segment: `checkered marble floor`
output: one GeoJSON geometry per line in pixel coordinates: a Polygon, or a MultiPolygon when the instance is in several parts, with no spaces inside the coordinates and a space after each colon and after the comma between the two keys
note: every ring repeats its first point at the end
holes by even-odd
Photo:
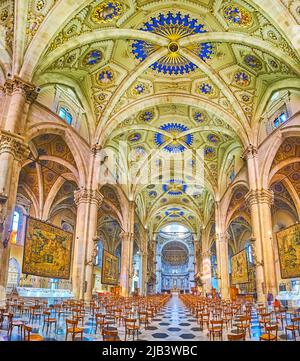
{"type": "MultiPolygon", "coordinates": [[[[197,322],[196,318],[191,315],[189,311],[177,295],[173,295],[169,301],[151,321],[147,328],[143,327],[140,330],[138,340],[151,341],[205,341],[209,340],[207,328],[202,329],[197,322]]],[[[46,326],[44,332],[42,329],[42,321],[32,324],[34,333],[38,333],[44,336],[45,341],[65,341],[65,318],[61,318],[56,330],[53,329],[46,334],[46,326]]],[[[87,313],[85,319],[83,341],[101,341],[102,337],[98,331],[95,335],[95,325],[91,316],[87,313]]],[[[252,317],[251,339],[247,333],[247,341],[255,341],[259,340],[260,333],[260,329],[256,312],[253,312],[252,317]]],[[[8,341],[6,326],[5,323],[0,331],[0,340],[4,341],[8,341]]],[[[227,334],[237,332],[233,322],[233,327],[228,329],[225,328],[224,333],[223,340],[227,340],[227,334]]],[[[124,326],[117,326],[110,329],[118,329],[118,333],[121,340],[124,340],[124,326]]],[[[11,341],[20,341],[22,336],[18,334],[17,329],[14,329],[11,341]]],[[[281,330],[279,333],[279,340],[286,340],[285,332],[281,330]]],[[[23,320],[28,323],[28,317],[15,317],[16,320],[23,320]]],[[[292,340],[291,334],[288,334],[288,340],[292,340]]],[[[300,341],[299,334],[296,339],[300,341]]],[[[80,341],[80,336],[75,339],[80,341]]],[[[130,341],[132,337],[126,340],[130,341]]]]}

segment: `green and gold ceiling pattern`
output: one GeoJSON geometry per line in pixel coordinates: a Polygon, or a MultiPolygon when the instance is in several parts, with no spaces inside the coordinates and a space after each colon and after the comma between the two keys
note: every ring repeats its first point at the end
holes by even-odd
{"type": "MultiPolygon", "coordinates": [[[[117,152],[119,142],[125,142],[128,148],[119,165],[125,169],[135,168],[136,177],[129,178],[129,184],[123,188],[128,197],[136,201],[141,222],[153,230],[170,221],[187,224],[196,229],[209,222],[213,209],[215,194],[221,194],[240,168],[237,161],[245,144],[251,141],[251,129],[260,118],[259,104],[268,89],[287,79],[294,79],[300,75],[299,51],[293,44],[293,39],[287,37],[282,29],[257,1],[195,0],[175,1],[115,0],[91,0],[67,3],[60,0],[28,0],[21,10],[26,19],[26,30],[23,35],[24,65],[19,72],[38,85],[60,84],[80,90],[80,101],[89,106],[89,141],[91,145],[98,141],[117,152]],[[173,169],[167,169],[165,159],[187,156],[187,168],[184,177],[173,169]],[[203,165],[202,174],[203,182],[195,179],[196,164],[202,160],[203,165]],[[150,182],[141,182],[149,176],[150,168],[153,176],[150,182]]],[[[14,1],[4,0],[0,5],[1,44],[8,59],[13,50],[13,25],[14,1]]],[[[62,153],[68,163],[75,167],[74,161],[68,151],[58,144],[56,148],[41,143],[37,151],[40,155],[62,153]]],[[[296,24],[300,24],[300,7],[295,0],[279,2],[296,24]]],[[[23,177],[29,177],[32,171],[29,164],[24,171],[23,177]]],[[[103,207],[111,208],[111,204],[105,203],[103,207]]]]}

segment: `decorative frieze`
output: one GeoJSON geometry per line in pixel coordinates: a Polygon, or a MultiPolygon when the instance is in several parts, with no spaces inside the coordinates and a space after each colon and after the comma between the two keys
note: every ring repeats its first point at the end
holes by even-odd
{"type": "Polygon", "coordinates": [[[77,206],[82,203],[85,203],[96,204],[98,208],[100,207],[103,201],[104,197],[98,190],[93,190],[85,188],[83,188],[74,192],[74,197],[75,203],[77,206]]]}
{"type": "Polygon", "coordinates": [[[246,198],[246,201],[250,207],[254,204],[258,204],[267,203],[270,207],[274,202],[274,194],[272,191],[263,189],[258,189],[260,190],[252,190],[248,192],[245,198],[246,198]]]}
{"type": "Polygon", "coordinates": [[[28,145],[22,140],[24,139],[20,137],[11,133],[2,131],[0,134],[0,155],[4,153],[8,153],[12,154],[15,160],[19,162],[21,162],[28,158],[30,151],[28,145]]]}
{"type": "Polygon", "coordinates": [[[6,81],[3,87],[1,87],[1,93],[10,96],[14,94],[22,94],[25,98],[27,103],[31,104],[35,101],[39,93],[39,92],[38,88],[34,85],[30,83],[24,81],[20,78],[16,77],[13,78],[6,81]]]}

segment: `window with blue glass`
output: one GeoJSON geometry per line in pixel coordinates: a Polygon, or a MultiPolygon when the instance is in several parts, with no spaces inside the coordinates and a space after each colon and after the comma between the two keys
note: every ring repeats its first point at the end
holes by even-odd
{"type": "Polygon", "coordinates": [[[59,117],[63,119],[67,122],[67,124],[71,125],[72,123],[73,118],[72,115],[68,109],[64,107],[61,107],[59,111],[59,117]]]}
{"type": "Polygon", "coordinates": [[[253,257],[252,248],[251,244],[248,244],[246,247],[247,256],[248,260],[249,263],[253,263],[253,257]]]}
{"type": "Polygon", "coordinates": [[[276,128],[280,126],[281,124],[285,123],[288,119],[288,118],[287,114],[283,112],[284,113],[281,113],[279,117],[276,118],[273,122],[274,128],[276,128]]]}
{"type": "Polygon", "coordinates": [[[103,241],[99,241],[97,244],[96,248],[97,252],[96,251],[95,265],[101,268],[102,267],[102,263],[103,247],[103,241]]]}

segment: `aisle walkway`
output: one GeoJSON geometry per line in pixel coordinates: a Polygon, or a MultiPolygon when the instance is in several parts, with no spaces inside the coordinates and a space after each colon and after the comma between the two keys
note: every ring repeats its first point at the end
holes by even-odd
{"type": "Polygon", "coordinates": [[[174,294],[165,306],[152,321],[150,326],[145,330],[142,333],[139,337],[140,340],[173,341],[194,340],[196,341],[207,340],[206,333],[199,326],[195,318],[190,313],[183,303],[179,298],[177,294],[174,294]]]}

